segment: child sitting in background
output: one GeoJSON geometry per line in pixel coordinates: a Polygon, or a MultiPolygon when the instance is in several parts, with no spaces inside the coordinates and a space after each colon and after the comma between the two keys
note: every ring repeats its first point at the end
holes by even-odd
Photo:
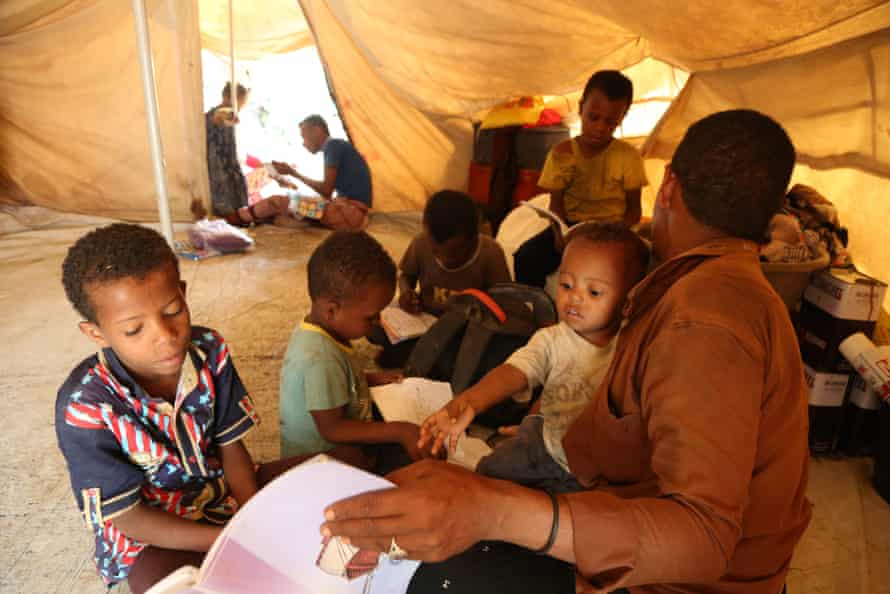
{"type": "MultiPolygon", "coordinates": [[[[311,311],[292,333],[281,372],[280,393],[281,453],[288,456],[324,452],[339,452],[341,456],[361,456],[361,450],[381,457],[375,470],[382,473],[399,462],[420,459],[418,444],[419,426],[404,422],[373,422],[368,384],[377,385],[391,379],[382,374],[365,374],[355,361],[350,341],[364,337],[378,326],[380,312],[393,298],[396,281],[396,268],[392,259],[379,242],[366,233],[359,231],[336,231],[324,240],[311,255],[308,265],[308,288],[312,303],[311,311]],[[390,448],[374,448],[373,453],[358,447],[366,444],[399,444],[405,452],[394,451],[390,448]]],[[[363,466],[373,466],[369,459],[363,466]]]]}
{"type": "Polygon", "coordinates": [[[611,360],[615,337],[620,326],[622,309],[627,293],[645,274],[649,257],[648,247],[636,234],[622,225],[589,223],[570,232],[559,273],[557,302],[560,323],[537,331],[526,346],[518,350],[502,365],[491,371],[476,384],[457,396],[422,424],[420,448],[432,443],[432,454],[437,453],[447,438],[452,449],[476,415],[528,388],[543,385],[539,413],[527,416],[519,427],[517,436],[501,444],[478,464],[477,471],[483,474],[557,492],[577,490],[582,486],[571,476],[561,441],[570,425],[586,406],[603,377],[611,360]]]}
{"type": "MultiPolygon", "coordinates": [[[[587,82],[580,101],[581,135],[555,145],[548,155],[538,183],[539,188],[550,192],[550,210],[569,226],[585,221],[620,222],[629,227],[639,222],[641,215],[641,188],[647,184],[643,162],[638,151],[628,143],[612,137],[616,128],[621,124],[633,100],[633,83],[625,76],[614,69],[595,72],[587,82]]],[[[560,249],[552,226],[528,241],[514,254],[515,275],[517,282],[544,288],[547,276],[560,265],[560,249]]]]}
{"type": "Polygon", "coordinates": [[[472,199],[464,193],[451,190],[443,190],[432,195],[426,205],[423,214],[424,231],[413,239],[400,262],[399,293],[399,305],[408,312],[416,313],[422,310],[437,315],[443,312],[449,296],[455,292],[471,288],[486,290],[497,283],[512,282],[503,250],[495,240],[479,233],[479,216],[472,199]]]}
{"type": "Polygon", "coordinates": [[[263,464],[255,471],[251,457],[241,440],[259,421],[253,405],[237,373],[223,338],[212,330],[192,325],[176,256],[158,232],[137,225],[115,224],[89,232],[70,248],[63,264],[63,282],[68,298],[83,319],[79,330],[102,349],[75,368],[58,392],[54,421],[58,443],[67,463],[74,496],[94,537],[96,566],[106,585],[128,580],[132,592],[139,594],[180,566],[198,566],[225,523],[261,486],[303,458],[263,464]]]}

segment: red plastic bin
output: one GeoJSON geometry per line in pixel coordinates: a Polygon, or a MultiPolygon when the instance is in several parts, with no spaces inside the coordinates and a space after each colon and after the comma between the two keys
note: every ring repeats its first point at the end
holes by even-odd
{"type": "Polygon", "coordinates": [[[541,173],[539,170],[523,169],[519,169],[517,180],[513,193],[513,206],[517,205],[532,198],[541,192],[537,184],[541,173]]]}
{"type": "Polygon", "coordinates": [[[471,162],[469,170],[468,193],[473,200],[481,204],[485,204],[489,203],[493,171],[493,166],[489,165],[485,165],[475,162],[471,162]]]}

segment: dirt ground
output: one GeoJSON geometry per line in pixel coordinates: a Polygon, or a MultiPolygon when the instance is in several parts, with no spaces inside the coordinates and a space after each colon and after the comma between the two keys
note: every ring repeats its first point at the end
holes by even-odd
{"type": "MultiPolygon", "coordinates": [[[[53,426],[53,408],[56,391],[70,370],[93,350],[77,329],[78,318],[65,300],[60,281],[60,265],[67,247],[87,229],[75,228],[27,231],[0,236],[0,343],[3,353],[0,380],[0,417],[11,423],[0,438],[0,593],[99,593],[104,591],[91,563],[92,540],[76,509],[63,460],[57,448],[53,426]]],[[[278,374],[290,332],[308,307],[304,267],[311,252],[327,233],[319,229],[280,229],[267,227],[256,230],[257,247],[249,254],[181,263],[194,322],[216,328],[228,341],[241,376],[254,398],[264,423],[247,437],[247,445],[258,461],[273,459],[278,456],[278,374]]],[[[793,594],[890,594],[890,507],[871,489],[869,461],[812,461],[809,495],[815,504],[813,521],[793,561],[788,590],[793,594]]],[[[397,259],[420,226],[419,214],[375,215],[369,229],[397,259]]],[[[362,343],[359,351],[370,358],[374,347],[362,343]]]]}

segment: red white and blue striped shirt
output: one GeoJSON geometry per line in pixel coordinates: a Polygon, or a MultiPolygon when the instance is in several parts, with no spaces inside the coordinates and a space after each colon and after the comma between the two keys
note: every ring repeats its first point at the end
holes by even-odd
{"type": "Polygon", "coordinates": [[[55,425],[59,446],[67,462],[73,492],[90,530],[95,534],[95,560],[99,574],[109,585],[126,579],[133,564],[146,545],[120,533],[110,520],[141,503],[193,520],[221,524],[226,522],[237,508],[229,492],[218,457],[218,447],[239,440],[260,420],[229,356],[229,350],[221,336],[212,330],[193,326],[190,351],[183,368],[175,404],[150,396],[135,382],[111,349],[106,349],[82,362],[70,375],[57,394],[55,425]]]}

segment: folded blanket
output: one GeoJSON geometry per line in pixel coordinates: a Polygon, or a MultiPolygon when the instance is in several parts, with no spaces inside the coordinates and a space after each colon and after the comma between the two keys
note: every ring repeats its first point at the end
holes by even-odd
{"type": "Polygon", "coordinates": [[[831,266],[843,267],[851,265],[850,256],[846,248],[848,236],[846,229],[840,226],[837,210],[831,202],[814,189],[802,184],[795,184],[787,194],[783,207],[771,222],[768,230],[769,242],[761,248],[761,258],[767,262],[800,263],[819,258],[828,253],[831,259],[831,266]]]}

